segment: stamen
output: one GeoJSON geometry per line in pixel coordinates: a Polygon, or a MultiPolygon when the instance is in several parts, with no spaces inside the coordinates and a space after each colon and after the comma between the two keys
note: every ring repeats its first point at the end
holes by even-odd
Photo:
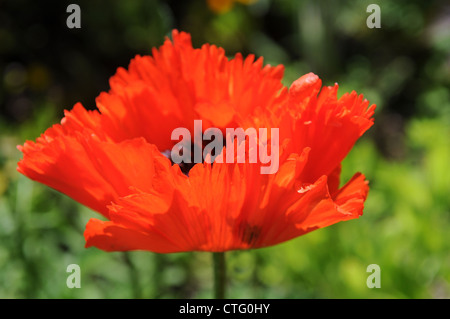
{"type": "MultiPolygon", "coordinates": [[[[189,171],[198,163],[195,163],[194,158],[195,151],[200,152],[201,152],[202,156],[201,155],[202,160],[201,163],[203,163],[205,159],[204,157],[203,159],[203,150],[207,144],[204,140],[202,146],[200,151],[200,149],[197,145],[191,142],[189,148],[189,153],[190,163],[186,163],[182,162],[178,164],[182,172],[187,176],[189,176],[189,171]],[[194,148],[198,147],[198,149],[197,150],[194,148]]],[[[176,163],[172,160],[171,155],[171,150],[166,150],[161,152],[166,157],[171,160],[172,166],[176,163]]],[[[220,152],[217,152],[215,148],[213,148],[211,153],[208,154],[211,156],[212,161],[211,165],[213,165],[213,162],[216,156],[220,154],[220,152]]],[[[222,145],[225,145],[225,138],[224,140],[222,145]]],[[[180,155],[183,155],[183,148],[180,155]]]]}

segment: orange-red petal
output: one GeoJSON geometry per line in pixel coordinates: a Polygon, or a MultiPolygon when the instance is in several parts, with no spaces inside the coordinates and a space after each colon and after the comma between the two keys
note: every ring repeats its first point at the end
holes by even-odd
{"type": "Polygon", "coordinates": [[[171,141],[170,134],[176,127],[186,127],[193,133],[193,121],[199,119],[203,120],[203,131],[212,126],[223,130],[227,127],[245,127],[255,122],[248,122],[248,118],[261,109],[276,109],[288,97],[281,82],[284,69],[282,65],[274,67],[268,65],[264,66],[262,58],[255,60],[254,54],[244,58],[239,54],[229,61],[223,49],[207,43],[197,50],[192,47],[190,35],[184,32],[172,31],[173,41],[168,40],[157,50],[153,50],[153,56],[136,56],[130,63],[128,70],[120,68],[110,80],[111,90],[107,93],[102,93],[97,100],[97,105],[104,118],[105,128],[111,136],[118,140],[125,138],[144,137],[149,142],[158,146],[160,150],[170,149],[176,142],[171,141]]]}
{"type": "Polygon", "coordinates": [[[146,190],[152,189],[157,168],[164,166],[170,166],[170,161],[158,152],[156,147],[148,143],[143,139],[128,140],[118,143],[100,139],[95,130],[89,127],[89,121],[95,122],[97,113],[92,113],[92,117],[78,106],[71,112],[66,112],[66,116],[61,125],[56,125],[48,130],[35,142],[29,141],[19,148],[25,156],[18,164],[18,171],[30,178],[55,189],[71,197],[77,201],[99,212],[108,217],[107,205],[117,198],[131,193],[130,187],[146,190]]]}
{"type": "Polygon", "coordinates": [[[301,179],[311,182],[323,175],[330,175],[346,156],[358,138],[373,125],[373,117],[375,105],[369,106],[369,102],[355,92],[347,93],[338,99],[337,94],[338,86],[324,87],[320,90],[321,80],[315,75],[311,73],[303,76],[292,84],[289,93],[289,111],[293,114],[292,131],[292,141],[291,150],[295,151],[307,147],[311,147],[310,160],[301,179]]]}
{"type": "Polygon", "coordinates": [[[368,190],[367,183],[362,175],[357,175],[345,186],[331,194],[328,185],[327,176],[322,176],[314,184],[300,185],[296,177],[301,174],[308,156],[308,150],[301,156],[293,157],[286,161],[275,175],[261,175],[257,164],[197,164],[189,173],[189,177],[180,174],[177,165],[162,178],[167,180],[166,194],[140,192],[118,199],[110,208],[110,222],[89,221],[85,234],[88,246],[93,246],[110,251],[118,247],[122,250],[142,249],[157,252],[202,251],[223,251],[264,247],[274,245],[296,237],[315,229],[333,224],[340,221],[356,218],[362,213],[363,204],[368,190]],[[139,237],[141,241],[138,246],[135,241],[121,240],[121,236],[139,237]],[[116,228],[128,230],[119,232],[116,228]]]}

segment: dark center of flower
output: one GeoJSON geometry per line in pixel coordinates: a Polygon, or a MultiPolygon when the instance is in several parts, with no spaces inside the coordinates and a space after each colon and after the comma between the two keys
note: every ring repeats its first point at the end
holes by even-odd
{"type": "MultiPolygon", "coordinates": [[[[186,157],[190,160],[185,162],[183,161],[178,164],[182,172],[187,176],[189,176],[189,173],[193,166],[199,163],[203,163],[206,157],[206,155],[210,155],[213,163],[216,156],[220,153],[214,148],[207,154],[204,154],[205,147],[211,141],[203,141],[203,144],[200,146],[196,144],[191,141],[189,145],[180,150],[179,155],[183,156],[185,151],[187,150],[188,154],[186,157]],[[201,160],[196,162],[195,158],[195,152],[201,155],[201,160]]],[[[171,160],[173,166],[175,163],[172,158],[171,154],[172,150],[167,150],[161,153],[167,157],[167,158],[171,160]]],[[[225,145],[225,139],[223,139],[223,145],[225,145]]]]}

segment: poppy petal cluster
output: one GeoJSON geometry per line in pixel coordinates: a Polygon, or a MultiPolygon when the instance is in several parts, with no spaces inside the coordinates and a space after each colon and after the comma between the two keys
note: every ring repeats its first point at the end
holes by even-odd
{"type": "Polygon", "coordinates": [[[362,214],[369,187],[364,175],[357,173],[341,187],[340,177],[341,163],[359,137],[372,125],[375,106],[353,91],[337,97],[338,86],[323,87],[320,79],[312,73],[304,75],[288,88],[282,85],[283,66],[264,66],[262,58],[256,59],[253,55],[243,58],[239,53],[232,59],[227,58],[223,49],[209,44],[193,49],[189,33],[174,31],[159,49],[153,49],[152,56],[135,56],[127,69],[119,68],[110,81],[110,90],[100,94],[96,100],[97,109],[91,112],[78,103],[70,111],[66,111],[61,123],[50,128],[35,140],[18,147],[24,157],[18,164],[18,171],[32,179],[60,191],[103,215],[103,219],[89,219],[85,231],[86,247],[94,246],[105,251],[145,250],[160,253],[191,251],[210,251],[215,252],[271,246],[305,234],[313,230],[358,217],[362,214]],[[262,162],[198,163],[186,170],[171,161],[167,153],[177,143],[171,139],[171,132],[179,126],[193,131],[194,119],[203,121],[203,130],[213,127],[223,131],[227,128],[279,128],[279,168],[271,174],[260,174],[262,162]]]}

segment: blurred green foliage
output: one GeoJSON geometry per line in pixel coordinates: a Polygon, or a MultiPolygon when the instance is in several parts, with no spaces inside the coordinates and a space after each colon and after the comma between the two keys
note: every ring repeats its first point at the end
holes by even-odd
{"type": "Polygon", "coordinates": [[[22,154],[15,147],[28,139],[34,139],[63,116],[62,111],[79,101],[93,109],[95,97],[108,88],[108,78],[136,54],[150,54],[151,47],[160,45],[173,28],[191,32],[195,47],[207,42],[224,47],[228,55],[253,53],[265,57],[265,63],[286,65],[285,85],[309,71],[317,73],[327,85],[339,81],[341,94],[355,89],[377,105],[375,126],[357,143],[343,164],[342,183],[359,170],[369,178],[371,188],[363,216],[359,219],[337,224],[270,248],[226,253],[229,278],[229,297],[240,298],[450,298],[450,142],[450,5],[444,1],[331,1],[260,0],[249,6],[236,4],[230,12],[218,15],[211,12],[204,1],[75,1],[82,9],[82,29],[68,29],[65,25],[67,1],[19,1],[1,1],[0,10],[0,298],[209,298],[212,294],[211,254],[198,252],[162,255],[145,252],[110,253],[84,248],[83,230],[87,220],[96,214],[63,195],[25,178],[16,172],[16,164],[22,154]],[[366,27],[367,5],[376,2],[381,6],[381,29],[370,29],[366,27]],[[81,289],[68,289],[66,266],[79,263],[82,272],[81,289]],[[381,289],[366,287],[367,266],[374,263],[381,267],[381,289]]]}

